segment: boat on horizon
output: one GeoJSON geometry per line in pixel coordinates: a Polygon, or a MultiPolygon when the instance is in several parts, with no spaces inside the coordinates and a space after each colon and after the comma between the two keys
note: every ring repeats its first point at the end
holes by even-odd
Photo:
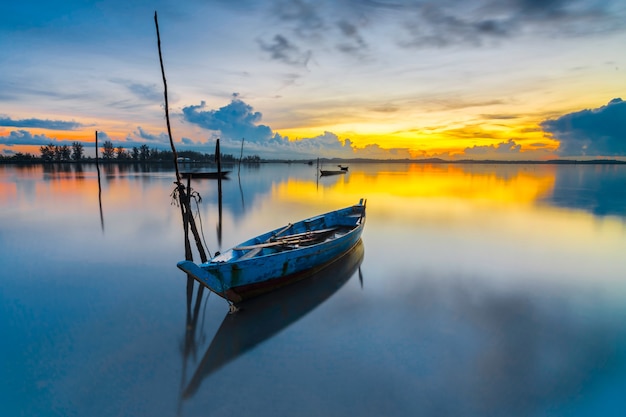
{"type": "Polygon", "coordinates": [[[342,174],[346,174],[347,170],[339,169],[341,170],[320,170],[320,175],[323,176],[329,176],[342,174]]]}
{"type": "Polygon", "coordinates": [[[230,171],[212,171],[206,172],[201,171],[197,172],[185,172],[181,173],[182,178],[203,179],[226,179],[230,171]]]}

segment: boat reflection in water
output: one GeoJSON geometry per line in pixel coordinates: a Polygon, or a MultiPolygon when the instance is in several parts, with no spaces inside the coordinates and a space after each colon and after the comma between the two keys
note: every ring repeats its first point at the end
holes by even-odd
{"type": "Polygon", "coordinates": [[[182,398],[189,398],[197,391],[203,379],[252,348],[271,337],[306,315],[335,293],[354,275],[364,259],[364,245],[360,240],[353,248],[332,264],[308,278],[264,295],[246,301],[240,304],[240,310],[233,314],[227,314],[189,382],[183,389],[182,398]]]}

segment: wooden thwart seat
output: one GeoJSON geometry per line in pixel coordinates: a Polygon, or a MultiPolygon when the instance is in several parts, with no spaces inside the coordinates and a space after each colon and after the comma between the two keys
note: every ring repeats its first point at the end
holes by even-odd
{"type": "Polygon", "coordinates": [[[330,228],[314,231],[299,233],[278,238],[272,238],[273,240],[266,242],[253,245],[235,247],[234,250],[238,250],[249,251],[238,259],[248,259],[255,256],[264,248],[288,245],[296,245],[318,241],[322,239],[327,235],[340,228],[337,227],[330,228]]]}

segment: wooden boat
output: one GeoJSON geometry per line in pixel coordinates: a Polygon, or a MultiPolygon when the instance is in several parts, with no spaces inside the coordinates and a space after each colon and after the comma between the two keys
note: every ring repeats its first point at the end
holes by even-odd
{"type": "Polygon", "coordinates": [[[194,179],[226,179],[230,171],[222,171],[218,172],[214,171],[212,172],[184,172],[180,175],[184,178],[188,178],[190,177],[194,179]]]}
{"type": "Polygon", "coordinates": [[[359,241],[364,227],[366,202],[362,198],[358,204],[290,224],[248,240],[216,256],[207,262],[198,265],[191,261],[180,261],[177,266],[214,292],[234,304],[304,278],[326,267],[351,249],[359,241]]]}
{"type": "Polygon", "coordinates": [[[342,174],[344,174],[348,171],[346,170],[320,170],[320,175],[323,176],[328,176],[342,174]]]}
{"type": "Polygon", "coordinates": [[[308,278],[277,290],[263,296],[248,300],[241,304],[241,310],[236,314],[226,314],[220,326],[182,394],[184,398],[192,397],[205,379],[216,371],[296,322],[315,309],[332,296],[352,278],[359,269],[364,257],[364,246],[360,239],[356,245],[328,267],[312,275],[308,278]]]}

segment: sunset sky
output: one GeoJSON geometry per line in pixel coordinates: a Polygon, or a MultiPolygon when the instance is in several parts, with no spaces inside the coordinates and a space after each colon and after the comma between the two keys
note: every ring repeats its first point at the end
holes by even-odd
{"type": "Polygon", "coordinates": [[[264,158],[308,159],[317,157],[485,159],[626,158],[626,98],[626,3],[622,0],[404,0],[266,0],[144,1],[26,0],[0,3],[0,153],[6,157],[22,151],[39,155],[39,147],[52,143],[60,146],[80,140],[93,153],[94,134],[128,150],[142,145],[165,150],[170,149],[164,114],[164,99],[154,16],[158,15],[173,134],[177,149],[213,153],[217,137],[224,152],[238,155],[244,137],[244,155],[256,154],[264,158]]]}

